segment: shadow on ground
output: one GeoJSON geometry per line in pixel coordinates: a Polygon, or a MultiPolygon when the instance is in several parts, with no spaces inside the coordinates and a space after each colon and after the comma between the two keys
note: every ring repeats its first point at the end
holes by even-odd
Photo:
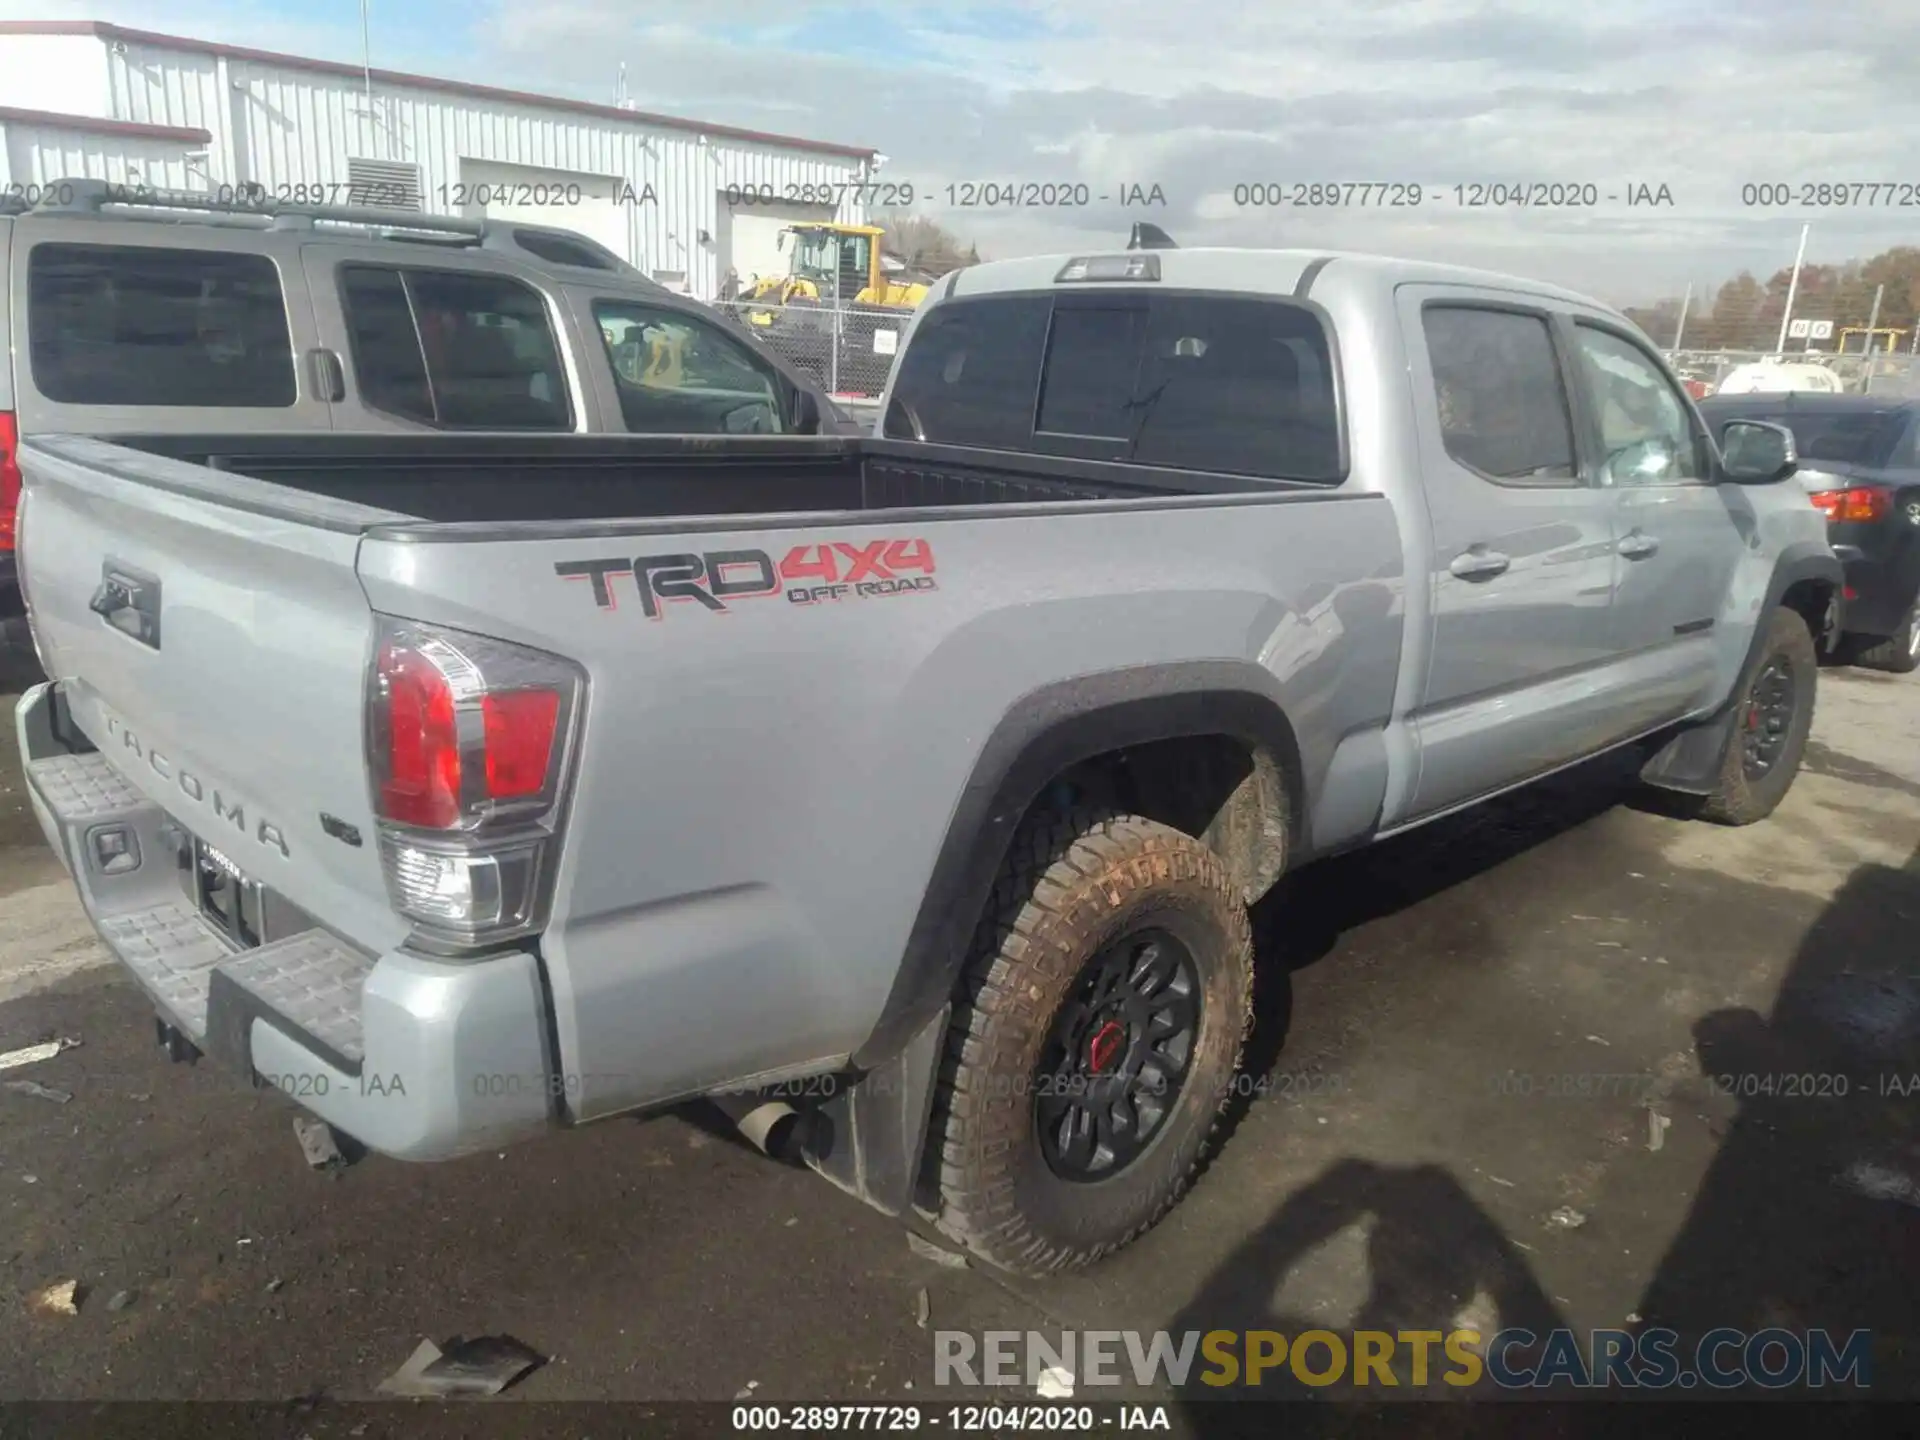
{"type": "MultiPolygon", "coordinates": [[[[1688,1369],[1709,1331],[1826,1331],[1841,1354],[1856,1331],[1871,1331],[1871,1360],[1863,1375],[1874,1401],[1920,1398],[1920,1054],[1920,853],[1901,868],[1863,865],[1833,897],[1801,942],[1769,1014],[1734,1008],[1708,1013],[1694,1025],[1695,1059],[1706,1092],[1737,1107],[1686,1218],[1645,1289],[1632,1329],[1677,1331],[1673,1352],[1688,1369]]],[[[1393,1167],[1348,1157],[1293,1194],[1215,1270],[1168,1328],[1173,1332],[1269,1329],[1291,1339],[1330,1322],[1277,1311],[1273,1299],[1308,1253],[1348,1227],[1365,1227],[1370,1291],[1338,1334],[1519,1327],[1539,1334],[1566,1323],[1520,1251],[1445,1167],[1393,1167]]],[[[1559,808],[1549,816],[1491,812],[1492,849],[1425,836],[1301,874],[1302,892],[1289,900],[1285,970],[1312,963],[1343,929],[1405,906],[1608,808],[1621,794],[1604,774],[1525,801],[1559,808]]],[[[1258,1389],[1188,1387],[1181,1419],[1198,1436],[1270,1433],[1280,1418],[1242,1401],[1305,1399],[1340,1402],[1285,1414],[1288,1434],[1339,1434],[1392,1426],[1425,1434],[1481,1434],[1521,1426],[1527,1434],[1594,1434],[1624,1418],[1582,1403],[1392,1414],[1379,1389],[1355,1389],[1351,1365],[1335,1385],[1305,1385],[1284,1364],[1266,1372],[1258,1389]]],[[[1839,1378],[1816,1390],[1800,1382],[1633,1392],[1633,1399],[1861,1400],[1859,1387],[1839,1378]]],[[[1786,1346],[1770,1345],[1763,1364],[1804,1374],[1786,1346]]],[[[1845,1426],[1848,1408],[1827,1404],[1814,1423],[1845,1426]]],[[[1429,1377],[1453,1370],[1436,1344],[1429,1377]]],[[[1331,1354],[1316,1346],[1309,1371],[1325,1371],[1331,1354]]],[[[1740,1360],[1738,1347],[1714,1352],[1723,1366],[1740,1360]]],[[[1523,1366],[1537,1352],[1514,1347],[1508,1358],[1523,1366]]],[[[1559,1388],[1527,1398],[1575,1398],[1559,1388]]],[[[1426,1394],[1449,1397],[1443,1382],[1426,1394]]]]}

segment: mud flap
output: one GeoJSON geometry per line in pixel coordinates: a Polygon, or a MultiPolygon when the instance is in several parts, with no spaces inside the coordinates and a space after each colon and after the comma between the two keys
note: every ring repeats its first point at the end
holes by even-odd
{"type": "Polygon", "coordinates": [[[866,1073],[858,1083],[839,1091],[812,1115],[804,1153],[807,1165],[831,1182],[887,1215],[899,1216],[912,1204],[928,1127],[941,1048],[952,1014],[948,1004],[915,1033],[903,1050],[866,1073]]]}
{"type": "Polygon", "coordinates": [[[1704,724],[1691,727],[1674,736],[1647,761],[1639,775],[1643,782],[1661,789],[1702,796],[1714,793],[1728,746],[1734,741],[1737,707],[1729,706],[1721,716],[1704,724]]]}

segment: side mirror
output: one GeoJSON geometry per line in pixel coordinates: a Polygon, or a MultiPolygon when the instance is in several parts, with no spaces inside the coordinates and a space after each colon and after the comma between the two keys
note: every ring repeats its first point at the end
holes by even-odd
{"type": "Polygon", "coordinates": [[[810,390],[796,389],[792,412],[792,425],[795,434],[814,435],[820,433],[822,417],[818,400],[810,390]]]}
{"type": "Polygon", "coordinates": [[[1785,480],[1797,472],[1799,460],[1796,444],[1791,430],[1779,424],[1754,420],[1732,420],[1723,425],[1720,435],[1723,479],[1740,484],[1771,484],[1785,480]]]}

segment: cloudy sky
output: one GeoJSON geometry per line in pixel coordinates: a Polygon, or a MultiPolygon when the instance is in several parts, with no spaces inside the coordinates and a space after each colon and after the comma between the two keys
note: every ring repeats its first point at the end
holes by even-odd
{"type": "MultiPolygon", "coordinates": [[[[1561,0],[1332,0],[1039,0],[1030,4],[869,4],[776,0],[372,0],[374,64],[610,102],[620,62],[641,108],[875,147],[889,157],[883,178],[909,181],[938,203],[951,182],[1086,182],[1092,194],[1159,185],[1165,207],[980,210],[936,215],[993,257],[1122,238],[1131,219],[1154,219],[1184,244],[1321,245],[1419,255],[1519,270],[1632,304],[1750,267],[1764,274],[1791,262],[1801,222],[1813,222],[1809,260],[1838,261],[1920,238],[1920,0],[1610,0],[1604,5],[1561,0]],[[1266,208],[1234,203],[1236,186],[1320,181],[1418,183],[1426,196],[1417,210],[1266,208]],[[1752,208],[1741,203],[1744,182],[1906,182],[1912,207],[1752,208]],[[1596,185],[1598,210],[1463,209],[1452,187],[1476,182],[1596,185]],[[1669,190],[1671,206],[1628,207],[1630,186],[1669,190]]],[[[0,1],[0,17],[97,19],[356,62],[362,53],[356,0],[146,0],[81,4],[0,1]]]]}

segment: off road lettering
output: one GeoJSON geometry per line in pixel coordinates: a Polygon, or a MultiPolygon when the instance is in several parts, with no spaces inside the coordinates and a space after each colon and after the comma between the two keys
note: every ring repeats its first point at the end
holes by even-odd
{"type": "Polygon", "coordinates": [[[784,593],[790,604],[811,605],[826,601],[920,593],[936,589],[934,553],[925,538],[817,542],[794,546],[778,562],[766,551],[749,549],[566,561],[555,564],[555,574],[565,580],[585,580],[598,610],[617,611],[629,582],[638,596],[641,611],[650,621],[663,619],[673,601],[690,603],[711,614],[729,614],[730,602],[784,593]]]}

